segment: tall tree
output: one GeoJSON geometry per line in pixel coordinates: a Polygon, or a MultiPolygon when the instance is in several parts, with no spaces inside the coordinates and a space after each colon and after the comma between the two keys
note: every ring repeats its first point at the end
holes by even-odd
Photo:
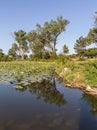
{"type": "Polygon", "coordinates": [[[45,41],[43,35],[34,30],[33,29],[30,33],[29,31],[27,38],[30,43],[30,48],[32,52],[32,54],[40,58],[41,57],[42,58],[44,54],[45,56],[45,41]]]}
{"type": "Polygon", "coordinates": [[[59,17],[58,16],[56,20],[52,20],[48,23],[49,22],[45,22],[44,25],[43,32],[46,34],[44,35],[48,37],[46,38],[50,41],[48,41],[49,45],[51,48],[53,53],[56,54],[56,49],[57,39],[60,34],[65,31],[65,28],[68,23],[69,25],[69,21],[65,19],[64,20],[62,16],[59,17]]]}
{"type": "Polygon", "coordinates": [[[28,33],[28,42],[29,40],[30,44],[34,44],[34,50],[35,48],[35,44],[37,47],[37,43],[42,45],[42,51],[45,55],[45,52],[49,52],[49,54],[56,54],[56,49],[57,39],[60,34],[64,31],[65,31],[65,28],[68,23],[69,25],[69,21],[65,19],[64,20],[62,16],[59,17],[58,16],[56,20],[52,20],[49,22],[45,22],[43,26],[42,26],[39,24],[36,25],[36,30],[32,30],[32,31],[28,33]]]}
{"type": "Polygon", "coordinates": [[[24,30],[19,30],[18,32],[14,32],[14,36],[18,50],[22,60],[24,59],[24,56],[27,51],[28,53],[28,46],[27,39],[26,32],[22,31],[24,30]]]}

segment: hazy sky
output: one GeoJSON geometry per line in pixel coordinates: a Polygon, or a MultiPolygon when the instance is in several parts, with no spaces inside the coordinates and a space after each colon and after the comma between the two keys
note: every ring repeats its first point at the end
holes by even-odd
{"type": "Polygon", "coordinates": [[[56,19],[56,17],[62,15],[63,17],[64,18],[69,20],[70,22],[70,24],[66,27],[66,31],[58,38],[57,44],[57,48],[59,51],[59,53],[62,49],[62,46],[66,43],[70,50],[70,53],[74,52],[73,48],[74,44],[78,38],[82,35],[82,36],[86,36],[89,30],[89,29],[93,27],[94,18],[93,17],[95,11],[97,11],[97,0],[0,0],[0,48],[2,48],[6,54],[14,41],[14,38],[12,37],[12,33],[21,29],[22,29],[27,32],[28,32],[34,29],[36,24],[39,23],[42,25],[45,21],[49,21],[52,19],[56,19]]]}

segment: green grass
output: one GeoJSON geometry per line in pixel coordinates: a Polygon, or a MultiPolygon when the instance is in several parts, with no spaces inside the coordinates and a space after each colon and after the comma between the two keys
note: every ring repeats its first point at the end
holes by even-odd
{"type": "Polygon", "coordinates": [[[4,62],[0,62],[0,81],[7,82],[5,81],[12,82],[15,80],[15,82],[18,82],[17,85],[23,84],[22,85],[26,84],[26,85],[35,81],[41,81],[43,79],[48,79],[50,78],[55,69],[57,74],[62,74],[64,78],[73,82],[78,83],[83,83],[87,85],[90,85],[94,87],[97,87],[97,60],[93,60],[81,61],[75,61],[71,59],[67,59],[63,61],[56,60],[55,62],[49,61],[51,62],[46,62],[28,61],[22,61],[4,62]],[[65,68],[68,70],[64,71],[64,69],[65,68]]]}
{"type": "Polygon", "coordinates": [[[77,61],[72,60],[67,62],[68,63],[62,64],[59,65],[59,63],[56,68],[57,68],[57,72],[58,74],[62,74],[64,78],[73,82],[78,83],[83,83],[87,85],[94,86],[92,87],[97,87],[97,60],[93,59],[95,60],[80,61],[79,62],[77,61]],[[64,68],[67,68],[67,71],[64,71],[64,68]]]}

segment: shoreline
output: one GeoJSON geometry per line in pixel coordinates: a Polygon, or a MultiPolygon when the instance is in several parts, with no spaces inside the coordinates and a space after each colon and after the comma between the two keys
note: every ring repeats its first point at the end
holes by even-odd
{"type": "Polygon", "coordinates": [[[56,73],[56,74],[60,80],[61,78],[62,80],[65,84],[64,83],[65,87],[77,89],[79,89],[83,91],[83,92],[91,95],[96,97],[97,99],[97,89],[96,88],[92,88],[92,87],[83,83],[76,83],[66,79],[62,74],[60,74],[56,73]]]}

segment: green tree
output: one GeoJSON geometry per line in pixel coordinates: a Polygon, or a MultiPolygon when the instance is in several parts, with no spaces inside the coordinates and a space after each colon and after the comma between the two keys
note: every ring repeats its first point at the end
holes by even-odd
{"type": "Polygon", "coordinates": [[[0,47],[0,61],[3,61],[4,55],[3,51],[0,47]]]}
{"type": "Polygon", "coordinates": [[[11,48],[9,49],[8,54],[9,56],[16,59],[18,56],[18,51],[19,49],[16,43],[13,43],[11,48]]]}
{"type": "Polygon", "coordinates": [[[87,55],[92,57],[95,56],[96,56],[97,52],[97,12],[95,12],[94,19],[94,27],[90,29],[88,34],[87,37],[89,40],[89,45],[93,44],[96,45],[96,48],[91,48],[87,50],[85,54],[87,53],[87,55]]]}
{"type": "Polygon", "coordinates": [[[88,49],[86,48],[92,44],[95,44],[97,47],[97,12],[95,12],[95,16],[94,19],[95,17],[94,23],[94,27],[90,29],[86,37],[85,38],[81,36],[77,41],[76,39],[76,42],[74,46],[75,52],[81,56],[93,57],[96,56],[97,52],[94,51],[97,51],[97,48],[88,48],[88,49]]]}
{"type": "Polygon", "coordinates": [[[26,32],[22,31],[24,30],[19,30],[18,32],[14,32],[14,36],[16,43],[15,43],[17,46],[19,52],[19,56],[20,54],[22,61],[24,58],[25,53],[29,52],[28,51],[28,47],[27,38],[26,32]]]}
{"type": "Polygon", "coordinates": [[[87,58],[91,57],[89,58],[97,57],[97,48],[88,48],[90,49],[86,49],[84,53],[84,56],[89,57],[87,58]]]}
{"type": "Polygon", "coordinates": [[[42,58],[44,57],[46,51],[45,48],[45,41],[43,36],[41,36],[43,35],[34,30],[33,29],[30,33],[29,31],[27,38],[30,44],[30,48],[32,52],[32,53],[35,57],[42,58]]]}
{"type": "Polygon", "coordinates": [[[78,55],[83,56],[84,54],[84,50],[85,52],[86,47],[88,44],[88,39],[83,37],[82,35],[77,41],[76,39],[76,42],[74,46],[75,51],[78,55]]]}
{"type": "Polygon", "coordinates": [[[2,49],[0,49],[0,61],[8,61],[12,60],[9,56],[4,53],[2,49]]]}
{"type": "Polygon", "coordinates": [[[90,42],[88,43],[93,44],[95,43],[97,46],[97,12],[95,12],[94,19],[94,27],[93,28],[89,30],[89,32],[87,36],[90,42]]]}
{"type": "Polygon", "coordinates": [[[90,30],[87,36],[90,42],[89,43],[90,45],[95,43],[96,47],[97,45],[97,28],[93,27],[95,28],[90,29],[90,30]]]}
{"type": "Polygon", "coordinates": [[[69,53],[69,50],[67,46],[66,47],[66,43],[63,47],[63,53],[65,54],[69,53]]]}
{"type": "Polygon", "coordinates": [[[49,23],[47,22],[44,23],[43,32],[47,38],[46,38],[48,41],[48,43],[51,48],[53,53],[56,54],[56,49],[57,39],[60,34],[65,31],[65,29],[67,25],[68,23],[69,25],[69,21],[65,19],[64,20],[62,16],[59,17],[58,16],[56,20],[51,20],[49,23]]]}
{"type": "Polygon", "coordinates": [[[33,44],[35,45],[31,45],[31,50],[35,53],[36,52],[37,52],[37,44],[38,45],[42,47],[38,49],[38,52],[40,49],[42,53],[45,57],[45,54],[54,55],[52,54],[56,55],[56,49],[57,39],[60,34],[65,31],[65,28],[68,23],[69,25],[69,21],[60,16],[59,18],[58,16],[56,20],[52,20],[49,22],[45,22],[43,26],[43,27],[39,24],[36,25],[36,30],[32,30],[32,31],[28,33],[28,37],[27,37],[29,42],[31,43],[29,44],[33,44]],[[35,51],[33,51],[32,47],[33,48],[34,46],[34,50],[35,50],[35,49],[36,47],[36,51],[35,51]]]}

